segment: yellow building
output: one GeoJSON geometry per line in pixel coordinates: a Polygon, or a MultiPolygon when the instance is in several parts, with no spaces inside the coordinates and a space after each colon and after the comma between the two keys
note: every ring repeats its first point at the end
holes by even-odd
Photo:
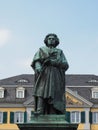
{"type": "Polygon", "coordinates": [[[79,125],[78,130],[97,130],[98,128],[98,76],[92,75],[67,75],[67,80],[66,99],[66,110],[70,113],[69,115],[71,124],[72,123],[79,123],[79,125]]]}
{"type": "MultiPolygon", "coordinates": [[[[98,128],[98,82],[98,77],[94,75],[67,75],[66,78],[66,119],[71,123],[76,124],[78,123],[79,125],[78,130],[97,130],[98,128]]],[[[28,74],[26,75],[20,75],[4,79],[0,80],[0,130],[18,130],[18,128],[16,124],[19,123],[29,122],[30,120],[31,115],[33,111],[34,105],[34,101],[32,95],[34,80],[32,79],[34,79],[33,75],[28,74]]]]}
{"type": "Polygon", "coordinates": [[[21,76],[17,76],[1,80],[0,81],[0,130],[18,130],[17,123],[22,123],[26,122],[30,120],[31,113],[33,110],[33,101],[32,94],[33,88],[32,81],[32,77],[30,74],[29,76],[25,75],[19,75],[21,76]],[[28,103],[30,102],[31,104],[28,103]]]}

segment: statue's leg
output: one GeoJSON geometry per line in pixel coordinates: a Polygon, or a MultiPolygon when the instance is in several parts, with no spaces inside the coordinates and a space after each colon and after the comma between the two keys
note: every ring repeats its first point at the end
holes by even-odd
{"type": "Polygon", "coordinates": [[[63,113],[55,108],[54,108],[53,104],[48,104],[48,108],[47,111],[48,109],[48,114],[63,114],[63,113]]]}
{"type": "Polygon", "coordinates": [[[34,110],[36,113],[37,109],[37,97],[34,97],[35,105],[35,110],[34,110]]]}
{"type": "Polygon", "coordinates": [[[37,99],[37,105],[36,114],[43,114],[44,112],[44,111],[43,98],[39,97],[37,99]]]}

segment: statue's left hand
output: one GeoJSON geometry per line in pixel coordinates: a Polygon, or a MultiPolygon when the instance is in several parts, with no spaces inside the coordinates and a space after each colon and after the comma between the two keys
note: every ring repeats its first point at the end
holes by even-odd
{"type": "Polygon", "coordinates": [[[35,73],[39,73],[42,72],[42,68],[40,67],[35,69],[35,73]]]}
{"type": "Polygon", "coordinates": [[[35,73],[40,73],[42,71],[42,67],[41,63],[37,61],[35,64],[35,73]]]}

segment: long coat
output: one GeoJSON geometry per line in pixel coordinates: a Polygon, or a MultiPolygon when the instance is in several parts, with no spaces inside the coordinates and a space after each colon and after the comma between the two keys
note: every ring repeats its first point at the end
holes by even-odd
{"type": "Polygon", "coordinates": [[[38,61],[42,67],[42,72],[38,74],[35,73],[36,78],[35,79],[35,83],[33,95],[36,97],[42,97],[44,99],[51,99],[51,103],[53,104],[53,107],[62,112],[64,112],[65,106],[65,72],[68,68],[68,64],[66,59],[64,55],[62,50],[61,49],[53,48],[51,49],[46,46],[47,47],[41,47],[35,55],[31,66],[32,66],[35,71],[35,66],[38,61]]]}

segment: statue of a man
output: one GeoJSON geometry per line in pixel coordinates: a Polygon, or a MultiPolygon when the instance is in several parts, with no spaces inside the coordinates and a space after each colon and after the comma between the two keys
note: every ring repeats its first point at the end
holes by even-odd
{"type": "Polygon", "coordinates": [[[35,113],[40,114],[63,114],[65,111],[65,72],[68,68],[69,66],[62,50],[55,47],[57,47],[59,43],[59,40],[56,34],[51,34],[53,33],[46,35],[44,42],[46,46],[41,47],[35,55],[33,59],[33,61],[31,65],[33,68],[35,72],[35,82],[33,95],[35,98],[35,113]]]}

